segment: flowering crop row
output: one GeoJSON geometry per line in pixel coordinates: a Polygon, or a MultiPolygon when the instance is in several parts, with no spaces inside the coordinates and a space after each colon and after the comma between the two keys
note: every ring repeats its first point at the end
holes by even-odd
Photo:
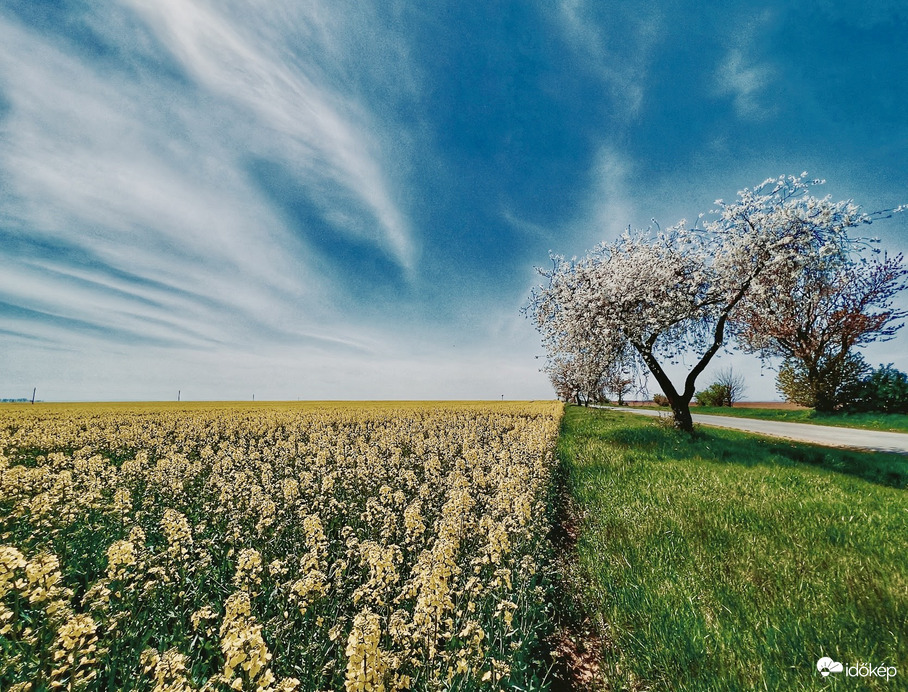
{"type": "Polygon", "coordinates": [[[0,689],[281,690],[346,690],[540,688],[545,671],[538,658],[549,617],[546,604],[550,484],[561,405],[543,404],[181,406],[64,406],[4,407],[0,412],[0,689]]]}

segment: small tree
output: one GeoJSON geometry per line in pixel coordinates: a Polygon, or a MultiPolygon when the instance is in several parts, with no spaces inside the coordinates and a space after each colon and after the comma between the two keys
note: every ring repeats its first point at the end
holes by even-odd
{"type": "Polygon", "coordinates": [[[759,296],[774,290],[780,277],[790,283],[804,264],[797,259],[823,248],[842,246],[847,228],[873,220],[849,202],[836,202],[812,197],[803,176],[768,180],[753,190],[741,190],[736,201],[727,205],[718,199],[714,217],[701,228],[688,229],[683,222],[665,232],[627,232],[614,243],[600,245],[579,261],[553,257],[553,270],[542,272],[549,284],[535,289],[529,308],[552,358],[565,351],[572,352],[591,339],[604,339],[615,346],[604,353],[634,355],[633,362],[647,367],[670,402],[677,428],[693,432],[690,403],[695,391],[696,380],[725,342],[730,315],[751,292],[759,296]],[[675,386],[664,368],[665,361],[676,361],[681,354],[692,351],[697,355],[680,388],[675,386]]]}
{"type": "Polygon", "coordinates": [[[573,401],[580,406],[585,403],[583,397],[587,390],[582,382],[582,378],[571,361],[564,359],[552,359],[543,370],[547,373],[558,398],[565,402],[573,401]]]}
{"type": "Polygon", "coordinates": [[[714,382],[704,390],[696,393],[695,396],[698,405],[709,407],[721,407],[726,405],[727,397],[727,391],[725,387],[718,383],[714,382]]]}
{"type": "Polygon", "coordinates": [[[723,406],[732,407],[736,402],[740,401],[746,388],[745,381],[742,375],[736,373],[730,367],[717,372],[715,381],[705,390],[695,395],[699,404],[705,406],[723,406]]]}
{"type": "Polygon", "coordinates": [[[819,411],[831,412],[855,401],[859,396],[862,378],[870,368],[859,354],[848,353],[835,358],[822,357],[810,368],[801,360],[790,358],[783,362],[776,379],[777,390],[790,402],[813,408],[819,411]]]}
{"type": "Polygon", "coordinates": [[[729,367],[717,372],[715,381],[726,390],[725,405],[730,407],[742,400],[747,387],[743,375],[734,372],[733,368],[729,367]]]}
{"type": "Polygon", "coordinates": [[[605,391],[615,395],[619,406],[625,405],[624,396],[632,390],[635,380],[633,374],[618,367],[611,367],[605,374],[603,382],[605,391]]]}
{"type": "Polygon", "coordinates": [[[606,400],[607,381],[612,361],[594,348],[588,347],[569,353],[562,353],[549,360],[544,369],[548,375],[559,399],[567,402],[572,401],[579,405],[585,405],[606,400]]]}
{"type": "MultiPolygon", "coordinates": [[[[576,378],[574,377],[569,364],[561,360],[555,359],[546,364],[544,370],[548,376],[558,399],[565,402],[569,402],[574,401],[579,394],[579,388],[576,378]]],[[[575,402],[580,404],[579,400],[575,402]]]]}

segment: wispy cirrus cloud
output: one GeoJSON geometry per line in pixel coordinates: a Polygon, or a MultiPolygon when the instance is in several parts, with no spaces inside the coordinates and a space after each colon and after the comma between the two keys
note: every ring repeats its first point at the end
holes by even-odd
{"type": "Polygon", "coordinates": [[[765,103],[765,92],[772,80],[772,71],[769,66],[749,61],[744,50],[733,48],[728,51],[718,70],[716,80],[719,93],[732,96],[737,115],[746,119],[758,119],[770,115],[773,109],[765,103]]]}
{"type": "Polygon", "coordinates": [[[615,113],[631,119],[638,115],[643,105],[646,93],[647,69],[664,23],[659,9],[653,6],[610,7],[604,12],[601,6],[587,0],[561,0],[552,8],[547,6],[548,11],[554,12],[555,19],[573,50],[585,59],[592,70],[610,87],[616,104],[615,113]]]}
{"type": "Polygon", "coordinates": [[[274,7],[260,16],[258,8],[243,9],[228,17],[214,5],[200,1],[164,0],[152,3],[141,0],[125,0],[153,29],[153,33],[200,87],[252,117],[256,127],[264,129],[268,137],[256,137],[254,130],[249,145],[267,156],[280,156],[302,178],[302,182],[319,188],[315,201],[325,214],[355,198],[377,223],[349,223],[338,227],[384,246],[405,267],[412,266],[414,249],[411,234],[403,215],[395,205],[381,158],[380,144],[371,133],[380,126],[360,102],[343,91],[342,85],[328,83],[322,70],[307,56],[296,54],[286,40],[298,30],[306,32],[310,41],[330,53],[346,49],[337,45],[326,7],[310,3],[307,13],[294,12],[285,4],[277,17],[274,7]]]}
{"type": "Polygon", "coordinates": [[[716,71],[715,78],[716,91],[721,95],[732,97],[735,110],[739,117],[746,120],[758,120],[770,116],[775,110],[767,93],[776,76],[774,69],[767,60],[762,58],[758,49],[760,35],[772,21],[773,14],[767,10],[749,19],[743,20],[741,28],[726,40],[726,48],[724,56],[716,71]]]}
{"type": "Polygon", "coordinates": [[[555,254],[580,255],[600,243],[615,238],[629,226],[638,227],[643,220],[633,193],[631,182],[634,172],[633,161],[610,144],[600,143],[587,171],[584,192],[580,197],[574,215],[555,228],[546,227],[529,221],[519,216],[511,209],[503,208],[501,212],[502,219],[510,226],[530,238],[538,238],[557,244],[548,249],[555,254]]]}
{"type": "Polygon", "coordinates": [[[330,295],[336,278],[323,270],[308,244],[312,234],[332,234],[372,246],[406,272],[412,268],[416,246],[405,215],[394,197],[396,163],[380,141],[382,126],[363,99],[318,64],[319,50],[342,52],[350,48],[327,4],[268,3],[259,8],[191,2],[127,2],[70,18],[85,25],[103,44],[101,51],[0,13],[0,92],[4,108],[0,116],[1,256],[12,266],[0,276],[0,301],[9,306],[6,317],[24,328],[14,332],[64,337],[74,328],[95,328],[113,340],[143,335],[158,342],[198,347],[281,338],[369,349],[369,341],[331,315],[330,295]],[[320,219],[317,230],[298,228],[250,172],[250,161],[272,161],[311,205],[310,218],[320,219]],[[312,35],[312,54],[288,49],[303,29],[312,35]],[[119,50],[124,59],[105,59],[119,50]]]}

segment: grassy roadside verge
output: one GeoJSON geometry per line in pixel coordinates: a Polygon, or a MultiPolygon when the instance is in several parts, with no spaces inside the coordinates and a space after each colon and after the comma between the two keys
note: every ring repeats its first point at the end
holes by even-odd
{"type": "Polygon", "coordinates": [[[840,427],[895,432],[908,432],[908,415],[900,414],[872,413],[822,413],[809,409],[780,409],[737,407],[706,407],[696,406],[692,408],[692,414],[717,415],[758,419],[785,422],[791,422],[840,427]]]}
{"type": "Polygon", "coordinates": [[[900,677],[908,677],[908,559],[904,548],[908,527],[908,461],[893,455],[864,454],[756,438],[734,431],[708,429],[695,442],[651,420],[571,407],[566,410],[559,450],[579,516],[578,563],[587,580],[582,598],[588,611],[605,623],[603,669],[613,688],[684,690],[749,689],[888,688],[884,679],[821,678],[815,667],[818,657],[830,656],[847,665],[865,662],[897,666],[900,677]]]}

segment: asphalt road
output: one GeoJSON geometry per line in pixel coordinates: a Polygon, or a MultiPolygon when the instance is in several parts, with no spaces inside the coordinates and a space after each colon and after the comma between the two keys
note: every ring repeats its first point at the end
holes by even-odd
{"type": "MultiPolygon", "coordinates": [[[[843,447],[885,452],[908,454],[908,433],[897,433],[797,423],[771,421],[723,416],[692,414],[693,421],[703,425],[728,428],[826,446],[843,447]]],[[[658,417],[671,415],[670,411],[666,411],[603,406],[599,408],[628,413],[658,417]]]]}

